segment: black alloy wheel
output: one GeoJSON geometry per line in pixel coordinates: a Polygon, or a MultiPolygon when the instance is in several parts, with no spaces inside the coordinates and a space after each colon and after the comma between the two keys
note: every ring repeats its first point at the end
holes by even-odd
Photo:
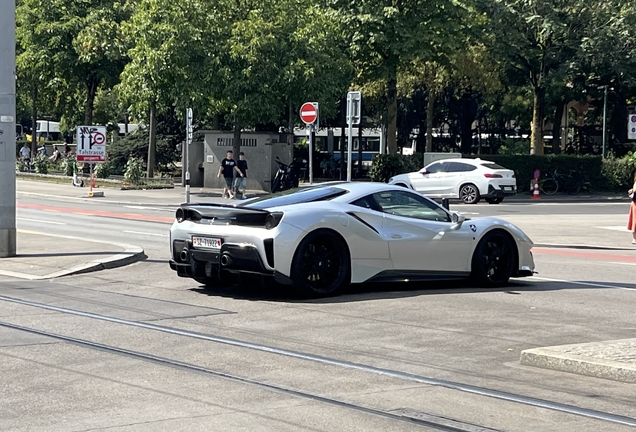
{"type": "Polygon", "coordinates": [[[464,185],[460,188],[459,195],[460,199],[466,204],[477,204],[480,200],[480,194],[478,188],[473,184],[468,183],[464,185]]]}
{"type": "Polygon", "coordinates": [[[294,282],[294,287],[301,295],[312,297],[332,295],[350,283],[350,260],[347,246],[341,238],[331,231],[325,230],[317,230],[306,236],[299,245],[293,259],[291,271],[291,277],[294,282]]]}
{"type": "Polygon", "coordinates": [[[476,247],[472,261],[472,270],[471,277],[478,283],[483,286],[490,287],[500,287],[505,285],[514,272],[515,259],[516,255],[514,243],[506,233],[499,231],[495,231],[485,235],[476,247]]]}

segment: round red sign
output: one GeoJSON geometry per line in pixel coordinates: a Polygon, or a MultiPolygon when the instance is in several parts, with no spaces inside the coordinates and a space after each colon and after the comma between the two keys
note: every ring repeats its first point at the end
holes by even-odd
{"type": "Polygon", "coordinates": [[[312,124],[316,121],[318,114],[317,108],[313,104],[308,102],[309,103],[304,103],[301,107],[300,112],[300,116],[302,120],[305,124],[312,124]]]}

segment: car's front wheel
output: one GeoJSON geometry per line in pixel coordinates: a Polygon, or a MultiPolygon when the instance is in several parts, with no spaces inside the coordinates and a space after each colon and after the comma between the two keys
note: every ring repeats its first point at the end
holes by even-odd
{"type": "Polygon", "coordinates": [[[471,276],[478,284],[488,287],[497,287],[504,286],[512,275],[514,271],[516,253],[514,243],[506,233],[499,231],[495,231],[486,234],[481,240],[475,250],[472,261],[472,269],[471,276]]]}
{"type": "Polygon", "coordinates": [[[294,283],[294,287],[301,295],[312,297],[332,295],[347,285],[350,280],[350,259],[347,245],[337,234],[328,230],[317,230],[307,235],[300,243],[293,258],[291,270],[291,277],[294,283]]]}
{"type": "Polygon", "coordinates": [[[459,193],[459,197],[464,203],[469,204],[475,204],[479,202],[481,197],[480,196],[479,189],[473,184],[468,183],[468,184],[463,185],[460,189],[459,193]]]}

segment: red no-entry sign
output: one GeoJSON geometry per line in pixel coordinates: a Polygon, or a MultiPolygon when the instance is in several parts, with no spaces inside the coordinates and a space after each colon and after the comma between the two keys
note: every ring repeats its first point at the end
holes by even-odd
{"type": "Polygon", "coordinates": [[[303,122],[308,125],[313,124],[316,120],[318,116],[318,109],[313,103],[307,102],[302,105],[300,111],[300,116],[303,122]]]}

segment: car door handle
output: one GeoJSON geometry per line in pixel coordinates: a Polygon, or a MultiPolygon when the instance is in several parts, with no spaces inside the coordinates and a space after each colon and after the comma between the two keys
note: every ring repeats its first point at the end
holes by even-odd
{"type": "Polygon", "coordinates": [[[391,237],[395,239],[399,239],[403,237],[402,236],[398,234],[392,234],[391,237]]]}

